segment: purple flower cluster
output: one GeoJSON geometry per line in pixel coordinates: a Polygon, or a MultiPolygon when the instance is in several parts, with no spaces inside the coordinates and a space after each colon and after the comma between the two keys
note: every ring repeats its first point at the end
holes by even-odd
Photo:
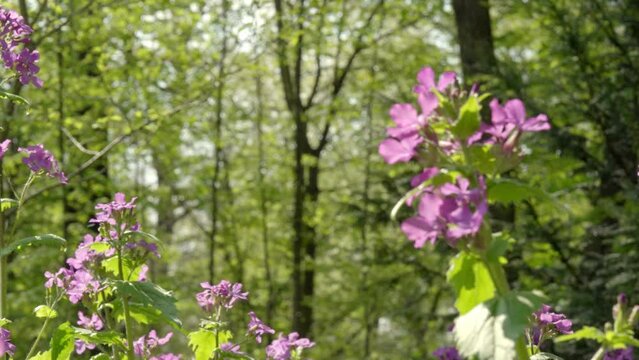
{"type": "MultiPolygon", "coordinates": [[[[403,222],[401,228],[416,248],[422,248],[426,242],[433,243],[440,237],[445,238],[453,246],[462,238],[475,236],[480,229],[488,209],[484,176],[468,171],[469,147],[490,145],[494,156],[507,156],[512,153],[522,132],[534,132],[548,130],[550,126],[546,114],[527,119],[524,105],[519,99],[509,100],[503,107],[495,98],[490,104],[492,115],[491,123],[481,124],[473,135],[456,130],[458,123],[455,106],[477,95],[475,87],[468,94],[457,86],[457,75],[453,72],[445,72],[437,79],[432,67],[421,69],[417,76],[418,83],[413,89],[417,96],[419,110],[410,104],[396,104],[391,107],[389,114],[395,125],[386,129],[387,137],[379,144],[379,153],[388,164],[416,161],[426,169],[412,179],[413,195],[407,200],[408,206],[418,200],[418,214],[403,222]],[[440,185],[424,184],[439,174],[449,177],[448,183],[443,184],[439,181],[431,181],[440,185]],[[461,168],[464,176],[445,175],[461,168]],[[463,161],[463,166],[454,165],[463,161]]],[[[500,163],[500,170],[511,162],[500,163]]]]}
{"type": "Polygon", "coordinates": [[[313,347],[316,344],[305,338],[300,338],[298,333],[294,332],[286,336],[280,334],[279,338],[273,341],[266,349],[267,359],[276,360],[289,360],[295,354],[299,354],[304,349],[313,347]]]}
{"type": "Polygon", "coordinates": [[[433,352],[432,355],[438,359],[436,360],[462,360],[462,359],[457,350],[455,347],[440,347],[433,352]]]}
{"type": "Polygon", "coordinates": [[[26,147],[28,148],[18,148],[18,151],[23,152],[29,156],[22,159],[23,163],[28,166],[31,171],[36,174],[42,173],[50,177],[56,178],[63,184],[67,184],[67,179],[65,175],[61,170],[59,165],[53,154],[46,150],[42,144],[31,146],[26,147]]]}
{"type": "Polygon", "coordinates": [[[11,356],[13,356],[16,348],[14,344],[11,342],[11,333],[6,329],[0,327],[0,356],[4,356],[7,354],[11,356]]]}
{"type": "Polygon", "coordinates": [[[432,68],[428,67],[421,70],[417,77],[418,85],[414,87],[414,91],[418,96],[418,101],[422,111],[421,115],[411,104],[395,104],[390,111],[390,115],[397,126],[387,129],[388,138],[379,145],[379,152],[388,164],[392,164],[400,162],[407,162],[417,157],[420,145],[437,143],[447,151],[455,145],[438,137],[428,126],[430,119],[437,115],[435,111],[438,106],[438,99],[434,91],[444,92],[455,84],[457,75],[453,72],[446,72],[441,75],[437,84],[435,84],[435,74],[432,68]]]}
{"type": "Polygon", "coordinates": [[[226,280],[222,280],[218,285],[212,285],[208,282],[203,282],[199,285],[205,290],[196,294],[196,298],[198,303],[203,310],[210,313],[217,306],[223,306],[224,308],[231,309],[238,300],[247,300],[248,292],[242,292],[242,283],[231,283],[226,280]]]}
{"type": "Polygon", "coordinates": [[[243,354],[240,350],[240,346],[231,342],[227,342],[220,345],[220,350],[224,352],[235,354],[243,354]]]}
{"type": "Polygon", "coordinates": [[[139,228],[139,224],[132,222],[128,217],[133,217],[133,212],[136,206],[135,203],[138,197],[134,197],[129,201],[127,203],[125,194],[121,193],[115,193],[114,200],[108,203],[101,203],[96,205],[96,210],[100,210],[96,214],[95,218],[90,219],[90,223],[103,224],[114,226],[120,222],[122,231],[129,227],[139,228]]]}
{"type": "Polygon", "coordinates": [[[30,41],[29,37],[33,30],[25,23],[24,19],[21,15],[14,11],[0,7],[0,47],[1,57],[4,64],[5,68],[14,70],[18,74],[20,82],[25,85],[31,83],[39,88],[44,84],[36,75],[40,70],[36,63],[39,59],[39,52],[36,50],[31,50],[25,45],[30,41]]]}
{"type": "Polygon", "coordinates": [[[87,317],[82,311],[78,311],[78,319],[77,324],[88,330],[98,331],[103,329],[103,322],[100,317],[96,314],[92,314],[91,317],[87,317]]]}
{"type": "MultiPolygon", "coordinates": [[[[133,343],[134,352],[137,356],[144,357],[149,357],[151,354],[151,350],[157,347],[164,345],[169,342],[174,333],[171,332],[167,333],[164,337],[160,338],[155,330],[151,330],[148,335],[145,335],[141,337],[133,343]]],[[[170,354],[166,354],[162,356],[174,356],[176,355],[170,354]]]]}
{"type": "Polygon", "coordinates": [[[572,322],[563,314],[552,312],[552,308],[548,305],[543,304],[541,309],[533,314],[534,325],[531,332],[529,332],[529,338],[533,345],[538,346],[543,343],[544,340],[555,336],[559,334],[568,334],[572,333],[572,322]]]}
{"type": "Polygon", "coordinates": [[[260,320],[253,311],[249,311],[250,320],[248,326],[248,333],[254,335],[258,343],[262,343],[262,335],[267,334],[274,334],[275,332],[274,330],[260,320]]]}
{"type": "Polygon", "coordinates": [[[550,126],[546,114],[540,114],[527,120],[525,107],[522,101],[518,99],[508,100],[503,108],[497,99],[493,99],[490,104],[491,112],[491,124],[482,123],[479,130],[472,136],[468,140],[469,144],[477,143],[492,144],[499,144],[505,152],[511,152],[514,148],[522,132],[536,132],[549,130],[550,126]]]}
{"type": "MultiPolygon", "coordinates": [[[[453,247],[459,239],[476,234],[480,228],[488,208],[486,200],[486,190],[483,177],[478,177],[478,187],[471,189],[469,180],[462,177],[458,177],[455,184],[447,183],[439,187],[427,186],[421,191],[417,215],[409,218],[402,223],[401,228],[407,237],[414,242],[415,248],[422,248],[426,242],[434,243],[438,237],[445,237],[453,247]]],[[[436,174],[437,168],[430,168],[414,178],[412,182],[413,186],[418,186],[436,174]]]]}
{"type": "Polygon", "coordinates": [[[606,352],[604,356],[603,360],[634,360],[633,353],[634,352],[632,347],[626,347],[628,348],[610,351],[606,352]]]}
{"type": "Polygon", "coordinates": [[[1,160],[4,156],[4,155],[8,150],[11,143],[11,139],[7,139],[0,143],[0,158],[1,160]]]}
{"type": "Polygon", "coordinates": [[[45,286],[48,289],[55,287],[64,291],[68,297],[69,301],[75,304],[81,301],[85,295],[93,295],[103,289],[100,283],[94,276],[91,269],[96,266],[99,261],[109,256],[113,255],[113,249],[100,253],[90,248],[92,244],[105,241],[99,236],[94,236],[87,234],[76,250],[73,257],[66,260],[68,267],[60,268],[55,274],[48,271],[44,274],[46,279],[45,286]]]}

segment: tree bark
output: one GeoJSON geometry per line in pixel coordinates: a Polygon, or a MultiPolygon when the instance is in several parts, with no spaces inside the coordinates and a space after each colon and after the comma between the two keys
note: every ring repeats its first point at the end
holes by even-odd
{"type": "Polygon", "coordinates": [[[494,53],[493,38],[492,34],[488,0],[453,0],[453,6],[457,30],[457,34],[460,50],[460,55],[465,83],[469,84],[479,76],[484,75],[491,75],[496,73],[497,62],[494,53]]]}
{"type": "Polygon", "coordinates": [[[211,183],[211,225],[209,251],[209,281],[213,283],[215,275],[215,266],[216,246],[218,230],[219,214],[219,201],[218,196],[221,167],[223,163],[222,131],[223,113],[223,101],[226,71],[225,64],[228,50],[227,15],[230,5],[229,0],[223,0],[222,7],[222,13],[220,19],[222,23],[222,43],[221,54],[217,69],[216,100],[215,119],[212,123],[215,133],[213,141],[214,143],[214,171],[211,183]]]}

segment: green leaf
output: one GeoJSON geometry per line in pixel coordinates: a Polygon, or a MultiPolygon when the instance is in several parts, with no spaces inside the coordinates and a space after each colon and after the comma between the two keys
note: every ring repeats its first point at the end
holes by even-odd
{"type": "Polygon", "coordinates": [[[573,333],[559,336],[554,339],[555,342],[563,342],[575,340],[582,340],[584,339],[595,340],[601,343],[605,342],[605,334],[598,329],[590,326],[586,326],[573,333]]]}
{"type": "Polygon", "coordinates": [[[99,253],[103,253],[110,249],[111,249],[111,245],[109,243],[103,242],[93,242],[89,247],[90,249],[95,251],[99,253]]]}
{"type": "Polygon", "coordinates": [[[144,238],[150,241],[151,242],[161,245],[163,243],[154,235],[143,231],[137,230],[139,231],[132,231],[128,230],[124,232],[124,235],[131,236],[131,237],[135,236],[139,236],[144,238]]]}
{"type": "Polygon", "coordinates": [[[0,250],[0,258],[8,255],[15,251],[27,246],[36,245],[59,246],[66,246],[66,240],[56,235],[52,234],[45,234],[43,235],[38,235],[25,238],[15,241],[8,245],[4,248],[0,250]]]}
{"type": "Polygon", "coordinates": [[[467,357],[478,356],[480,360],[510,360],[516,358],[515,343],[523,334],[528,324],[531,314],[539,308],[543,302],[543,297],[539,294],[528,292],[517,293],[512,292],[504,296],[492,299],[478,305],[469,312],[458,317],[455,321],[455,328],[454,332],[458,348],[462,356],[467,357]]]}
{"type": "Polygon", "coordinates": [[[29,106],[31,104],[26,99],[18,95],[13,94],[5,91],[4,90],[0,90],[0,99],[6,99],[25,105],[29,106]]]}
{"type": "Polygon", "coordinates": [[[51,360],[51,350],[49,350],[45,352],[40,352],[36,354],[36,355],[29,358],[28,360],[51,360]]]}
{"type": "Polygon", "coordinates": [[[14,199],[6,198],[1,198],[0,201],[0,212],[4,212],[7,210],[18,206],[18,201],[14,199]]]}
{"type": "Polygon", "coordinates": [[[469,311],[479,304],[494,297],[495,293],[495,288],[489,272],[487,268],[481,260],[475,255],[468,252],[460,252],[456,257],[451,260],[451,265],[447,273],[447,280],[454,288],[458,296],[456,301],[455,306],[462,315],[469,311]]]}
{"type": "Polygon", "coordinates": [[[213,353],[217,346],[214,332],[203,329],[188,334],[189,344],[195,354],[195,360],[209,360],[213,355],[213,353]]]}
{"type": "Polygon", "coordinates": [[[502,232],[493,233],[491,243],[490,243],[486,252],[486,256],[488,261],[497,262],[502,262],[503,257],[508,249],[514,244],[515,240],[507,234],[502,232]]]}
{"type": "Polygon", "coordinates": [[[538,197],[543,195],[543,192],[537,188],[526,184],[520,183],[511,179],[503,179],[492,183],[488,187],[488,199],[495,202],[506,203],[515,202],[534,197],[538,197]]]}
{"type": "Polygon", "coordinates": [[[168,323],[181,326],[181,321],[179,320],[176,305],[176,300],[170,292],[150,282],[141,282],[115,281],[114,284],[116,291],[120,297],[128,296],[132,302],[139,306],[147,306],[155,309],[159,311],[162,318],[168,323]]]}
{"type": "MultiPolygon", "coordinates": [[[[128,280],[134,279],[138,279],[141,270],[141,266],[136,266],[131,259],[127,258],[123,258],[122,265],[123,270],[124,274],[124,278],[128,280]]],[[[119,278],[118,256],[116,255],[109,258],[102,260],[101,264],[104,269],[119,278]]]]}
{"type": "Polygon", "coordinates": [[[3,327],[8,324],[12,321],[5,318],[0,318],[0,327],[3,327]]]}
{"type": "Polygon", "coordinates": [[[530,357],[530,360],[563,360],[562,358],[556,355],[549,353],[541,352],[543,353],[538,353],[530,357]]]}
{"type": "Polygon", "coordinates": [[[481,119],[480,118],[480,111],[481,107],[476,96],[471,96],[461,108],[459,118],[456,124],[453,126],[452,131],[459,139],[465,139],[476,132],[479,128],[481,119]]]}
{"type": "Polygon", "coordinates": [[[86,342],[97,344],[115,345],[124,348],[125,346],[125,341],[121,337],[120,333],[113,331],[101,331],[97,332],[83,328],[73,327],[75,337],[86,342]]]}
{"type": "Polygon", "coordinates": [[[51,318],[56,318],[58,314],[56,310],[53,309],[46,305],[38,305],[34,310],[36,317],[41,318],[48,318],[53,319],[51,318]]]}
{"type": "Polygon", "coordinates": [[[490,145],[473,145],[468,148],[467,153],[468,159],[471,165],[482,173],[486,174],[490,174],[494,173],[497,165],[497,159],[494,154],[491,150],[492,146],[490,145]]]}
{"type": "Polygon", "coordinates": [[[51,341],[51,360],[69,360],[74,349],[74,331],[72,327],[69,322],[65,322],[60,325],[54,332],[51,341]]]}

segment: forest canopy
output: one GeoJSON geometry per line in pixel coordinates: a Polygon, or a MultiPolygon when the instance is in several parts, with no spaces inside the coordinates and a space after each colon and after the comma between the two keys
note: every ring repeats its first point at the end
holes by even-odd
{"type": "Polygon", "coordinates": [[[229,359],[472,359],[632,359],[639,304],[639,186],[639,3],[632,0],[361,0],[80,0],[11,0],[0,5],[0,43],[2,71],[0,90],[0,355],[18,359],[229,359]],[[493,329],[491,346],[475,323],[481,316],[493,329]]]}

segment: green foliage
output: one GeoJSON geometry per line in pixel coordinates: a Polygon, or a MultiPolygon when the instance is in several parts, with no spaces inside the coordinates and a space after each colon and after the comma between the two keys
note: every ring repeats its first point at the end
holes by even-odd
{"type": "Polygon", "coordinates": [[[521,183],[511,179],[500,179],[499,181],[491,182],[488,187],[488,198],[492,201],[502,203],[508,203],[520,201],[541,195],[539,189],[529,185],[521,183]]]}
{"type": "Polygon", "coordinates": [[[178,312],[176,306],[176,300],[170,291],[163,289],[157,285],[149,282],[133,282],[116,280],[113,285],[119,296],[129,298],[133,307],[143,310],[150,310],[146,313],[153,313],[164,319],[168,322],[177,326],[181,326],[181,321],[178,316],[178,312]]]}
{"type": "Polygon", "coordinates": [[[120,348],[125,348],[125,343],[121,336],[118,332],[114,331],[101,331],[97,332],[83,328],[73,327],[74,335],[76,339],[79,339],[89,343],[96,344],[114,345],[120,348]]]}
{"type": "Polygon", "coordinates": [[[51,360],[69,360],[74,350],[74,339],[75,341],[74,330],[68,321],[58,326],[56,330],[53,333],[51,340],[51,360]]]}
{"type": "Polygon", "coordinates": [[[14,199],[7,198],[3,198],[1,199],[0,200],[0,210],[1,212],[5,212],[7,210],[18,206],[18,201],[14,199]]]}
{"type": "Polygon", "coordinates": [[[40,245],[55,247],[62,247],[66,245],[66,240],[56,235],[52,234],[46,234],[42,235],[39,235],[27,237],[13,242],[1,249],[0,250],[0,258],[8,255],[15,251],[20,250],[26,247],[40,245]]]}
{"type": "Polygon", "coordinates": [[[195,355],[195,360],[208,360],[212,358],[214,353],[219,347],[219,345],[229,341],[232,337],[231,333],[228,330],[224,331],[213,331],[205,329],[200,329],[188,334],[189,344],[195,355]]]}
{"type": "Polygon", "coordinates": [[[469,252],[459,252],[451,261],[450,267],[447,273],[447,280],[453,287],[457,294],[457,298],[455,302],[455,306],[461,315],[465,314],[479,304],[494,297],[495,293],[495,288],[488,269],[479,257],[469,252]]]}
{"type": "Polygon", "coordinates": [[[528,292],[512,292],[487,301],[478,305],[469,312],[455,319],[455,337],[460,353],[465,357],[477,356],[481,359],[508,360],[516,358],[515,343],[522,335],[529,322],[530,315],[540,307],[544,298],[537,294],[528,292]]]}
{"type": "Polygon", "coordinates": [[[57,311],[53,309],[46,305],[38,305],[34,310],[34,314],[39,318],[48,318],[53,319],[51,318],[56,318],[58,315],[57,311]]]}
{"type": "Polygon", "coordinates": [[[28,100],[21,96],[2,90],[0,90],[0,99],[6,99],[14,102],[20,104],[29,106],[30,104],[28,100]]]}
{"type": "Polygon", "coordinates": [[[480,119],[480,113],[481,107],[476,96],[469,96],[465,103],[461,107],[458,121],[453,125],[452,132],[461,139],[465,139],[475,133],[479,128],[481,120],[480,119]]]}

